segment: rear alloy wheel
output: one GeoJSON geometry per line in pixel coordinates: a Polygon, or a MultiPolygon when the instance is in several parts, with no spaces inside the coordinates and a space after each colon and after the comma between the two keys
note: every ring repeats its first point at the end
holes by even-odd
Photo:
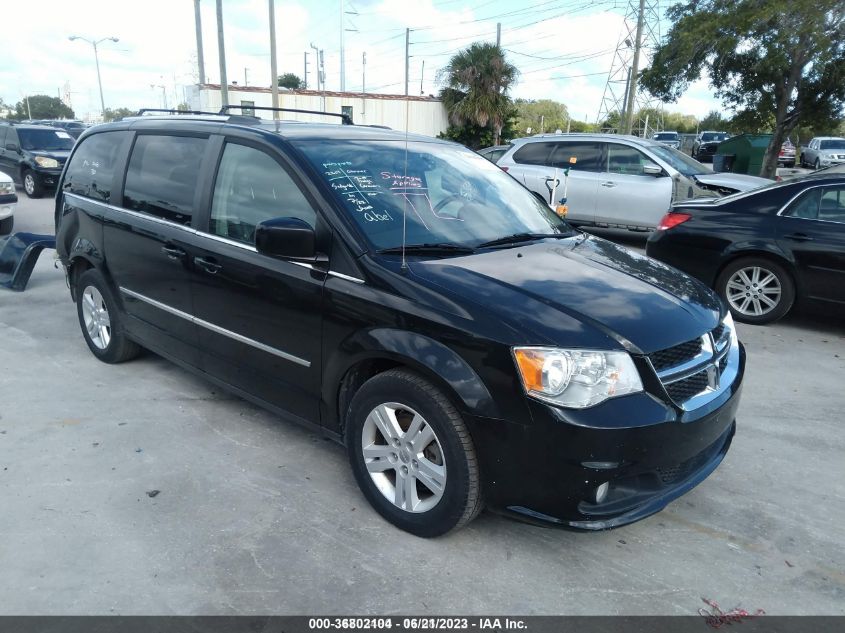
{"type": "Polygon", "coordinates": [[[347,418],[346,440],[351,464],[357,481],[367,499],[382,516],[401,529],[423,537],[435,537],[461,527],[474,518],[482,507],[479,468],[472,441],[461,416],[442,392],[420,376],[405,370],[395,369],[373,377],[359,389],[352,401],[347,418]]]}
{"type": "Polygon", "coordinates": [[[780,265],[763,258],[744,258],[730,263],[721,274],[717,282],[717,290],[726,300],[734,317],[740,321],[755,324],[764,324],[778,320],[788,312],[794,301],[795,296],[794,285],[790,276],[780,265]]]}
{"type": "Polygon", "coordinates": [[[135,357],[140,351],[140,347],[128,338],[123,331],[119,309],[102,275],[94,269],[86,270],[80,277],[76,287],[77,312],[83,335],[90,350],[100,360],[107,363],[119,363],[135,357]]]}
{"type": "Polygon", "coordinates": [[[24,190],[28,197],[35,199],[43,197],[44,187],[32,171],[27,170],[23,176],[23,182],[24,190]]]}

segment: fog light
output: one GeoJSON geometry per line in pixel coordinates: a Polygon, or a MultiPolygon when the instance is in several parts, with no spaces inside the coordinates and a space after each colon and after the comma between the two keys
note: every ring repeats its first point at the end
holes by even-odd
{"type": "Polygon", "coordinates": [[[605,482],[596,488],[595,499],[595,504],[601,504],[606,498],[608,494],[609,488],[609,482],[605,482]]]}

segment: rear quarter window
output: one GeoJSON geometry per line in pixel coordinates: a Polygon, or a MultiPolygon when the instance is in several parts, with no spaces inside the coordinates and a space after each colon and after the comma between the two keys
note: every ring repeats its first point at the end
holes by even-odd
{"type": "Polygon", "coordinates": [[[123,197],[126,208],[181,224],[190,225],[193,213],[193,202],[202,159],[207,143],[205,138],[145,134],[137,137],[129,161],[123,197]]]}
{"type": "Polygon", "coordinates": [[[67,192],[106,202],[111,202],[113,181],[121,148],[132,133],[126,131],[116,131],[96,134],[84,139],[74,153],[65,173],[62,189],[67,192]]]}
{"type": "Polygon", "coordinates": [[[514,153],[513,158],[514,162],[522,164],[541,165],[547,165],[549,160],[550,155],[556,144],[549,142],[536,142],[534,143],[526,143],[514,153]]]}

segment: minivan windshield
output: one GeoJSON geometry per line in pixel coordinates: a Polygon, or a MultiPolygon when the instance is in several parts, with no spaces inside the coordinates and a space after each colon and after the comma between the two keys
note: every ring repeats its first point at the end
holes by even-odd
{"type": "Polygon", "coordinates": [[[702,164],[676,149],[663,145],[656,144],[648,147],[650,151],[685,176],[689,177],[704,174],[710,171],[702,164]]]}
{"type": "Polygon", "coordinates": [[[413,141],[406,144],[404,140],[335,140],[328,139],[295,142],[342,204],[345,210],[377,250],[400,247],[403,242],[403,223],[406,245],[446,245],[474,248],[481,244],[513,236],[557,234],[570,232],[569,226],[536,196],[499,168],[478,154],[459,146],[441,143],[413,141]]]}
{"type": "Polygon", "coordinates": [[[64,130],[44,128],[46,129],[18,129],[18,133],[22,149],[28,150],[42,150],[46,151],[67,150],[72,149],[75,142],[73,138],[64,130]]]}

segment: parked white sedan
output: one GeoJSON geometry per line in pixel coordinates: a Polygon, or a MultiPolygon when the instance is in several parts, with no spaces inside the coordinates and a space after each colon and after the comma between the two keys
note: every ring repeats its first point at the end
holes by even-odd
{"type": "Polygon", "coordinates": [[[0,171],[0,236],[4,236],[12,233],[14,222],[14,216],[17,200],[14,183],[11,177],[0,171]]]}

